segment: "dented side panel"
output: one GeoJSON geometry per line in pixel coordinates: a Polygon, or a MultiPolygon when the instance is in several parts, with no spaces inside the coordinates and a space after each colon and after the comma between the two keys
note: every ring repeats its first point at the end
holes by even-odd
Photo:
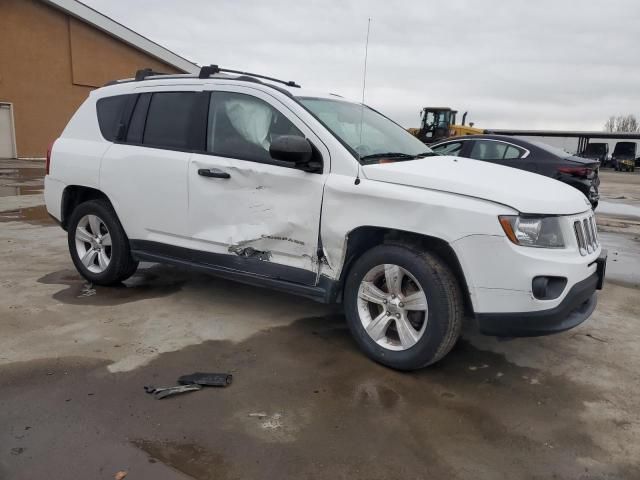
{"type": "Polygon", "coordinates": [[[504,236],[497,219],[498,215],[514,213],[511,208],[490,202],[448,193],[370,180],[363,177],[357,186],[353,177],[338,175],[331,175],[325,186],[322,220],[322,239],[327,265],[323,265],[321,273],[333,279],[339,278],[343,264],[349,233],[359,227],[370,226],[400,230],[439,238],[451,244],[456,240],[465,236],[478,234],[504,236]]]}
{"type": "Polygon", "coordinates": [[[256,258],[315,272],[323,184],[326,175],[308,173],[298,170],[271,165],[207,155],[194,154],[189,169],[190,188],[189,195],[189,222],[191,233],[192,249],[256,258]],[[200,177],[197,170],[215,168],[231,175],[228,179],[200,177]]]}

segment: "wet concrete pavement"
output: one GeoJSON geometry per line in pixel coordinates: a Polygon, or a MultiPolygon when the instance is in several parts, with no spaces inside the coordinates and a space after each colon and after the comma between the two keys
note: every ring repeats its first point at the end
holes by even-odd
{"type": "MultiPolygon", "coordinates": [[[[145,264],[136,275],[119,288],[93,288],[80,279],[69,260],[64,233],[45,217],[28,217],[39,193],[0,197],[0,479],[81,478],[112,478],[119,469],[129,471],[127,479],[341,478],[606,479],[640,479],[640,341],[637,238],[621,225],[602,232],[602,240],[619,255],[593,317],[584,325],[558,336],[502,341],[477,335],[470,326],[455,349],[439,364],[414,374],[398,373],[370,362],[356,349],[337,308],[165,266],[145,264]],[[226,389],[210,388],[159,401],[144,393],[143,385],[174,385],[178,376],[196,371],[233,372],[235,382],[226,389]]],[[[623,217],[598,214],[598,222],[626,223],[623,217]]],[[[603,185],[616,184],[616,177],[603,179],[603,185]]]]}

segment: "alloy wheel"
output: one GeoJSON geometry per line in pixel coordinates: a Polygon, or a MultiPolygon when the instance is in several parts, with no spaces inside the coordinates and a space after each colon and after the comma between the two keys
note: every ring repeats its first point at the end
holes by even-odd
{"type": "Polygon", "coordinates": [[[373,268],[366,274],[361,282],[358,292],[358,312],[360,320],[369,337],[379,345],[389,350],[402,351],[411,348],[421,339],[425,332],[428,319],[428,304],[424,290],[414,276],[407,270],[397,265],[391,264],[383,264],[373,268]]]}
{"type": "Polygon", "coordinates": [[[110,233],[104,221],[96,215],[89,214],[82,217],[77,225],[75,233],[75,244],[78,257],[82,263],[90,272],[98,274],[103,273],[108,267],[111,260],[112,252],[112,242],[110,233]]]}

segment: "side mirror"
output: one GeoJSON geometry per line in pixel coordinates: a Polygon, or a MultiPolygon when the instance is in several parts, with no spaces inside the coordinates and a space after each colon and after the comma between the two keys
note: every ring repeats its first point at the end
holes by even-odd
{"type": "Polygon", "coordinates": [[[306,139],[302,137],[293,135],[283,135],[276,138],[270,145],[269,152],[273,159],[284,163],[291,167],[300,169],[309,172],[315,172],[322,171],[322,166],[319,162],[313,161],[313,149],[311,143],[306,139]]]}

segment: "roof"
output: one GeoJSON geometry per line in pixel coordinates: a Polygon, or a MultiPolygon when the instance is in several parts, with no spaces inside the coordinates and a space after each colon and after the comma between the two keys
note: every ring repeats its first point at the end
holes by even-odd
{"type": "MultiPolygon", "coordinates": [[[[353,102],[337,94],[301,88],[298,84],[292,87],[291,83],[258,74],[220,68],[217,73],[211,74],[207,72],[203,78],[197,74],[165,74],[154,72],[148,69],[138,71],[135,77],[116,80],[107,83],[104,87],[110,87],[135,83],[139,87],[151,82],[156,85],[189,84],[215,83],[217,81],[236,82],[240,85],[244,85],[249,82],[273,88],[291,97],[302,98],[318,98],[360,104],[357,102],[353,102]]],[[[202,70],[210,68],[205,66],[202,70]]]]}
{"type": "Polygon", "coordinates": [[[53,7],[66,13],[104,32],[109,35],[122,41],[176,68],[189,73],[199,73],[200,67],[194,63],[184,58],[141,35],[99,12],[77,0],[41,0],[53,7]]]}
{"type": "Polygon", "coordinates": [[[487,134],[492,134],[514,136],[531,136],[554,137],[589,138],[601,139],[640,140],[640,132],[634,133],[587,131],[562,131],[550,130],[546,131],[542,130],[518,130],[496,129],[487,129],[483,132],[487,134]]]}

